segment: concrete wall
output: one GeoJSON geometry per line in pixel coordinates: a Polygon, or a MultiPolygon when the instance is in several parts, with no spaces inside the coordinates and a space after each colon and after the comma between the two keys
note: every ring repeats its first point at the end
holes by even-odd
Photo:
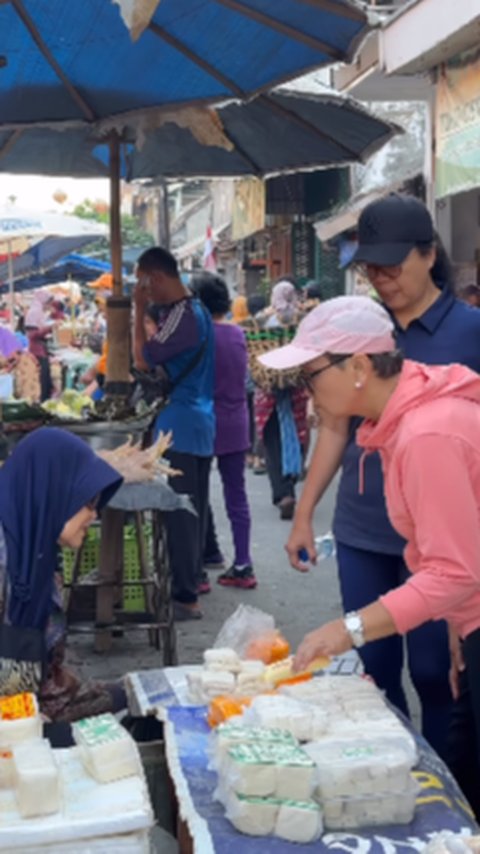
{"type": "Polygon", "coordinates": [[[452,199],[452,254],[455,262],[469,262],[475,260],[475,253],[480,247],[480,221],[479,217],[480,203],[480,191],[475,190],[455,195],[452,199]]]}

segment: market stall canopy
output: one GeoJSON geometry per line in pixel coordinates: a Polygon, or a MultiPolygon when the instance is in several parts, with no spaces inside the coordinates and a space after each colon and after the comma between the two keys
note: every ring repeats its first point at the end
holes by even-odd
{"type": "Polygon", "coordinates": [[[139,39],[133,42],[117,6],[106,0],[3,0],[0,6],[1,51],[3,62],[0,72],[0,125],[22,129],[25,125],[85,122],[89,123],[162,106],[216,102],[232,97],[244,98],[321,65],[351,59],[368,30],[367,16],[356,3],[343,0],[200,0],[161,0],[139,39]]]}
{"type": "MultiPolygon", "coordinates": [[[[25,127],[99,127],[109,131],[111,203],[110,207],[111,249],[114,289],[108,312],[109,351],[106,387],[125,390],[128,386],[130,359],[125,343],[130,329],[129,302],[122,299],[120,211],[120,136],[125,126],[133,127],[139,114],[143,122],[151,111],[219,102],[229,98],[247,98],[312,69],[334,62],[350,61],[369,29],[366,13],[351,0],[169,0],[161,0],[138,40],[133,42],[117,5],[103,0],[8,0],[0,3],[0,131],[10,131],[0,151],[0,168],[6,172],[5,157],[17,144],[25,127]]],[[[31,173],[36,151],[30,147],[31,161],[23,170],[31,173]]]]}
{"type": "MultiPolygon", "coordinates": [[[[22,292],[43,287],[55,282],[62,282],[70,277],[76,281],[86,283],[96,278],[103,272],[111,272],[111,265],[107,262],[71,253],[52,267],[42,273],[34,273],[27,277],[19,280],[16,284],[16,291],[22,292]]],[[[8,284],[0,284],[0,295],[8,292],[8,284]]]]}
{"type": "Polygon", "coordinates": [[[13,237],[36,237],[40,236],[75,237],[84,237],[93,238],[107,235],[108,230],[105,224],[67,214],[22,209],[10,205],[0,208],[0,244],[10,241],[13,237]]]}
{"type": "Polygon", "coordinates": [[[11,205],[0,210],[0,247],[3,243],[9,252],[13,238],[23,236],[36,241],[28,249],[0,265],[0,282],[9,281],[11,290],[16,279],[44,271],[70,252],[107,235],[108,231],[104,224],[70,215],[18,209],[11,205]]]}
{"type": "Polygon", "coordinates": [[[308,170],[365,160],[387,142],[400,129],[387,121],[378,118],[352,99],[328,91],[324,94],[320,94],[316,92],[300,93],[290,90],[278,90],[268,95],[262,95],[246,104],[234,102],[216,111],[209,110],[212,124],[217,123],[225,139],[220,143],[202,144],[190,129],[171,123],[147,135],[142,148],[131,146],[126,157],[127,178],[146,178],[156,174],[165,177],[210,177],[251,175],[265,177],[297,171],[308,170]]]}
{"type": "MultiPolygon", "coordinates": [[[[126,142],[122,147],[121,171],[123,177],[130,180],[142,178],[215,177],[256,175],[263,177],[366,160],[402,129],[383,118],[379,118],[353,99],[338,94],[321,85],[311,82],[309,92],[283,88],[254,99],[248,103],[232,102],[216,110],[209,108],[196,108],[193,117],[191,109],[175,111],[160,128],[146,132],[141,146],[126,142]]],[[[56,164],[56,174],[67,174],[72,166],[69,145],[73,138],[76,152],[83,149],[90,164],[97,163],[97,175],[104,175],[108,167],[109,150],[107,145],[97,143],[91,130],[70,131],[67,138],[60,132],[44,129],[25,132],[20,141],[23,145],[13,146],[0,162],[0,169],[21,174],[33,161],[36,173],[48,173],[51,162],[56,164]],[[41,144],[29,151],[26,143],[31,132],[41,144]]],[[[127,127],[123,135],[133,140],[135,134],[127,127]]]]}
{"type": "MultiPolygon", "coordinates": [[[[15,284],[20,280],[30,276],[35,273],[42,273],[53,267],[55,263],[73,251],[89,244],[98,238],[98,234],[86,234],[68,237],[49,236],[33,245],[26,251],[14,258],[11,263],[11,270],[15,284]]],[[[9,264],[0,264],[0,283],[6,282],[9,277],[9,264]]]]}

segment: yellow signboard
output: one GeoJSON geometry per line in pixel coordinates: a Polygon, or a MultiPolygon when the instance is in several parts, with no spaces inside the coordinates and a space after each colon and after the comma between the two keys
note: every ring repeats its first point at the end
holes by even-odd
{"type": "Polygon", "coordinates": [[[241,240],[265,228],[265,185],[263,181],[253,178],[240,179],[235,184],[235,188],[233,204],[232,227],[232,240],[241,240]]]}

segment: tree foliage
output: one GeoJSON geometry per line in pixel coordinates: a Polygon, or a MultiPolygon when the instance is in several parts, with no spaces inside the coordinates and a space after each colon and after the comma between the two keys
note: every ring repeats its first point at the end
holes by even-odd
{"type": "MultiPolygon", "coordinates": [[[[154,240],[151,235],[142,229],[136,217],[128,214],[122,214],[121,219],[121,231],[122,245],[125,247],[148,247],[154,245],[154,240]]],[[[73,211],[74,215],[84,219],[88,219],[103,223],[108,224],[109,220],[109,209],[107,204],[101,201],[93,201],[89,199],[85,199],[82,203],[78,204],[73,211]]],[[[100,238],[92,249],[100,254],[109,250],[109,241],[105,238],[100,238]]]]}

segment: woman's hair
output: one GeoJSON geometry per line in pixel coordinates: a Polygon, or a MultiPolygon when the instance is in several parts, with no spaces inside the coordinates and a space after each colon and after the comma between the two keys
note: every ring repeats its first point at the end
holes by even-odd
{"type": "MultiPolygon", "coordinates": [[[[399,374],[401,372],[404,360],[404,353],[398,349],[387,352],[378,354],[368,354],[376,375],[381,379],[388,379],[399,374]]],[[[340,367],[344,366],[341,360],[350,358],[353,354],[337,354],[327,353],[326,356],[332,364],[338,363],[340,367]]]]}
{"type": "Polygon", "coordinates": [[[305,288],[305,292],[307,299],[317,299],[321,301],[323,300],[323,295],[320,284],[316,281],[308,282],[305,288]]]}
{"type": "Polygon", "coordinates": [[[477,285],[472,283],[467,285],[460,288],[457,293],[458,298],[465,301],[471,298],[475,299],[477,305],[480,306],[480,287],[477,285]]]}
{"type": "Polygon", "coordinates": [[[247,298],[247,305],[249,314],[253,317],[261,311],[265,309],[267,305],[267,300],[264,294],[260,293],[255,293],[247,298]]]}
{"type": "Polygon", "coordinates": [[[436,252],[436,259],[430,273],[432,279],[436,285],[453,292],[454,290],[454,280],[453,271],[450,260],[440,237],[435,231],[435,238],[433,243],[418,243],[415,247],[422,257],[427,256],[434,248],[436,252]]]}
{"type": "Polygon", "coordinates": [[[227,285],[221,277],[215,274],[204,273],[194,275],[192,283],[192,289],[194,293],[201,301],[213,316],[218,316],[227,314],[230,310],[231,302],[230,296],[227,285]]]}

